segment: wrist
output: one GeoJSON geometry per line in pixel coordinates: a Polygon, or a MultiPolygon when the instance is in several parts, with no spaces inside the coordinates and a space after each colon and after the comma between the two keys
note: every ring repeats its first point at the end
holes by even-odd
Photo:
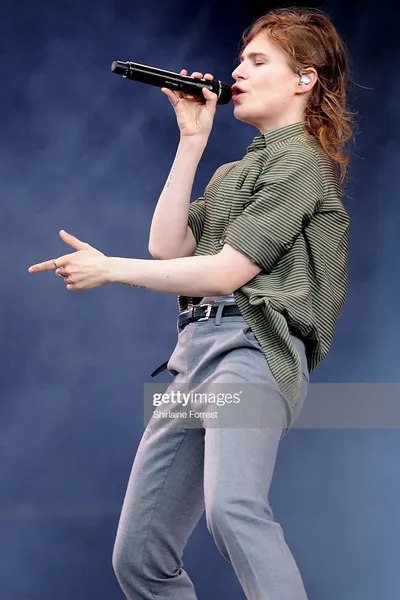
{"type": "Polygon", "coordinates": [[[103,262],[103,266],[105,279],[107,284],[116,283],[118,282],[118,278],[117,265],[115,258],[113,257],[104,256],[103,262]]]}
{"type": "Polygon", "coordinates": [[[186,152],[191,152],[198,153],[202,154],[206,147],[208,142],[208,135],[200,134],[186,136],[185,135],[181,135],[179,143],[179,147],[186,152]]]}

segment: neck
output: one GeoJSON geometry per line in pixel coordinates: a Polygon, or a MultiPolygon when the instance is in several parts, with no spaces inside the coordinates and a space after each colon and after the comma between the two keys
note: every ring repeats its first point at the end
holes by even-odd
{"type": "Polygon", "coordinates": [[[303,111],[299,112],[295,111],[294,114],[286,114],[279,118],[270,119],[265,121],[257,127],[262,135],[264,134],[277,129],[297,123],[303,122],[305,119],[305,115],[303,111]]]}

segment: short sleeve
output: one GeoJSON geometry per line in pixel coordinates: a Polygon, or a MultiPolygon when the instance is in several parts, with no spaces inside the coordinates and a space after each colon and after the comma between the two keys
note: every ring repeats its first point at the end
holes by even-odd
{"type": "Polygon", "coordinates": [[[197,244],[199,243],[203,230],[206,212],[206,202],[204,197],[201,197],[189,204],[188,225],[192,231],[197,244]]]}
{"type": "Polygon", "coordinates": [[[290,250],[295,240],[311,219],[323,197],[323,184],[321,171],[316,154],[309,148],[298,145],[289,148],[263,170],[257,180],[250,201],[242,213],[226,229],[224,241],[245,255],[262,268],[267,274],[271,271],[283,255],[290,250]]]}

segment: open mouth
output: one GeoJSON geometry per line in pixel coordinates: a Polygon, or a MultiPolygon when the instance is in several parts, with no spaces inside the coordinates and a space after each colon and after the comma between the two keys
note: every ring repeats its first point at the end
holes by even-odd
{"type": "Polygon", "coordinates": [[[232,87],[232,99],[234,102],[241,98],[244,94],[245,92],[241,90],[242,89],[235,85],[233,86],[232,87]]]}

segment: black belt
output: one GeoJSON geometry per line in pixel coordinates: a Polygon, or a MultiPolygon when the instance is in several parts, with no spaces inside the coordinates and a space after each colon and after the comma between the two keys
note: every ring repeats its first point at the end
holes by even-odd
{"type": "MultiPolygon", "coordinates": [[[[215,318],[218,314],[222,317],[242,316],[241,312],[236,304],[223,303],[215,305],[208,304],[195,306],[179,314],[178,319],[178,328],[181,332],[189,323],[209,320],[207,319],[215,318]]],[[[151,373],[151,377],[156,376],[167,368],[168,360],[151,373]]]]}
{"type": "Polygon", "coordinates": [[[216,317],[218,310],[221,317],[238,316],[242,316],[241,312],[236,304],[226,304],[222,303],[219,305],[215,305],[207,304],[202,306],[200,305],[195,306],[179,314],[178,319],[178,327],[181,331],[187,325],[192,322],[207,320],[216,317]]]}

